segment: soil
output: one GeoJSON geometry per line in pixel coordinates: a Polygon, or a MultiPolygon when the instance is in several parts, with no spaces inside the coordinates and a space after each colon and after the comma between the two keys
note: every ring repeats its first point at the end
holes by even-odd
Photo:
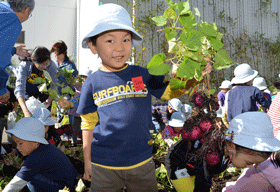
{"type": "MultiPolygon", "coordinates": [[[[4,146],[9,155],[0,156],[0,165],[4,162],[4,166],[3,171],[0,171],[0,181],[6,177],[13,177],[17,172],[20,168],[20,165],[14,165],[12,158],[15,159],[18,155],[15,149],[11,149],[10,150],[11,146],[4,146]]],[[[84,170],[84,165],[82,151],[82,145],[80,144],[79,143],[77,147],[72,147],[70,146],[66,148],[66,154],[75,168],[79,174],[79,175],[76,180],[76,185],[80,178],[82,178],[84,170]]],[[[230,181],[234,181],[240,176],[229,173],[228,173],[221,177],[213,178],[212,191],[213,192],[220,192],[225,185],[226,182],[230,181]]],[[[164,165],[165,157],[166,156],[154,156],[154,160],[157,169],[163,162],[164,165]]],[[[90,186],[90,182],[83,180],[84,184],[86,185],[86,189],[83,191],[88,191],[90,186]]],[[[26,187],[22,190],[24,192],[29,190],[26,187]]],[[[174,191],[176,190],[171,190],[174,191]]]]}

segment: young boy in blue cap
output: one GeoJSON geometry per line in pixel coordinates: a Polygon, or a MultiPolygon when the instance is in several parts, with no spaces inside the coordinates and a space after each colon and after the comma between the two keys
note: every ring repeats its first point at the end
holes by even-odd
{"type": "MultiPolygon", "coordinates": [[[[83,48],[89,48],[93,54],[98,54],[102,60],[102,65],[99,70],[89,76],[84,83],[82,89],[77,113],[81,114],[82,122],[84,155],[85,167],[84,179],[91,180],[91,191],[121,191],[125,186],[128,191],[154,192],[158,190],[156,180],[154,163],[152,159],[152,142],[149,130],[152,124],[151,95],[169,100],[172,96],[168,82],[163,82],[165,76],[156,76],[149,74],[148,69],[138,66],[126,64],[131,54],[132,48],[137,46],[142,42],[142,37],[132,28],[131,19],[128,13],[123,7],[113,4],[106,4],[98,7],[98,10],[93,12],[97,15],[92,17],[94,20],[91,26],[91,30],[84,38],[82,44],[83,48]]],[[[187,82],[186,88],[188,88],[197,81],[193,78],[187,82]]]]}
{"type": "Polygon", "coordinates": [[[30,117],[26,117],[18,121],[13,129],[5,131],[8,133],[12,134],[12,139],[16,142],[18,151],[24,156],[28,156],[24,162],[21,168],[13,179],[9,183],[2,192],[16,191],[20,191],[26,184],[30,191],[57,191],[64,188],[66,186],[71,189],[73,187],[75,179],[78,175],[77,171],[74,168],[70,161],[63,152],[54,146],[49,144],[45,137],[45,128],[42,122],[35,118],[30,117]]]}

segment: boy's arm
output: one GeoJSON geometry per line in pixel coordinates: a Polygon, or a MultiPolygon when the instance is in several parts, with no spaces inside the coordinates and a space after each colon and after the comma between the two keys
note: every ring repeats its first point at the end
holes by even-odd
{"type": "Polygon", "coordinates": [[[83,151],[84,157],[85,171],[83,177],[85,180],[90,181],[91,181],[92,170],[91,167],[91,143],[93,139],[93,137],[92,130],[82,130],[83,142],[83,151]]]}
{"type": "Polygon", "coordinates": [[[83,176],[85,180],[91,181],[92,170],[91,167],[91,143],[93,139],[93,135],[92,132],[95,126],[99,120],[98,116],[97,111],[92,113],[86,114],[81,114],[82,124],[81,123],[81,128],[83,132],[83,144],[84,162],[85,165],[84,170],[85,168],[84,176],[83,176]]]}
{"type": "Polygon", "coordinates": [[[14,176],[14,177],[8,184],[4,189],[3,192],[15,192],[19,191],[27,185],[28,181],[26,181],[17,176],[14,176]]]}

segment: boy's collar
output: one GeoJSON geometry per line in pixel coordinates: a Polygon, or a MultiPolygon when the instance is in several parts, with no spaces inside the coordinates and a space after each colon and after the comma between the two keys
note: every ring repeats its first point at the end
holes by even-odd
{"type": "Polygon", "coordinates": [[[127,62],[126,64],[125,62],[125,66],[122,68],[118,70],[114,71],[107,70],[106,68],[104,69],[103,65],[99,68],[101,71],[108,72],[118,72],[123,70],[127,68],[128,66],[127,62]]]}

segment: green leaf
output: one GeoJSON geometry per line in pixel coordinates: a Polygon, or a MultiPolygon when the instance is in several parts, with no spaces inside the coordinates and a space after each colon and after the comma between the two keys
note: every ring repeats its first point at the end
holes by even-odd
{"type": "Polygon", "coordinates": [[[180,15],[178,21],[180,24],[186,28],[189,28],[197,26],[197,23],[194,15],[191,11],[190,14],[186,15],[180,15]]]}
{"type": "Polygon", "coordinates": [[[216,51],[220,50],[224,45],[223,44],[218,38],[209,36],[208,38],[207,36],[207,38],[211,45],[214,49],[216,51]]]}
{"type": "Polygon", "coordinates": [[[177,4],[175,3],[171,0],[166,0],[167,3],[171,6],[177,4]]]}
{"type": "Polygon", "coordinates": [[[164,62],[166,58],[165,54],[163,53],[159,54],[158,54],[154,56],[153,57],[149,63],[147,67],[147,70],[148,68],[150,74],[155,75],[163,75],[168,72],[170,71],[170,66],[164,63],[164,62]]]}
{"type": "Polygon", "coordinates": [[[46,80],[40,77],[36,77],[33,82],[35,83],[33,84],[39,84],[46,83],[46,80]]]}
{"type": "Polygon", "coordinates": [[[161,164],[159,172],[162,173],[167,173],[167,171],[164,165],[162,164],[161,164]]]}
{"type": "Polygon", "coordinates": [[[216,90],[214,89],[210,89],[209,91],[209,95],[210,95],[214,94],[216,90]]]}
{"type": "Polygon", "coordinates": [[[202,52],[202,48],[196,51],[184,50],[184,55],[192,59],[193,60],[200,62],[203,62],[204,58],[204,56],[202,52]]]}
{"type": "Polygon", "coordinates": [[[170,82],[170,88],[172,91],[180,89],[184,89],[186,86],[186,82],[188,81],[181,81],[180,79],[174,78],[175,79],[171,79],[170,82]]]}
{"type": "MultiPolygon", "coordinates": [[[[273,86],[269,86],[269,90],[271,91],[273,95],[275,95],[279,92],[278,91],[276,87],[272,85],[273,86]]],[[[0,170],[1,170],[1,169],[0,168],[0,170]]]]}
{"type": "Polygon", "coordinates": [[[168,41],[176,37],[177,33],[176,30],[173,30],[171,31],[170,27],[165,27],[164,31],[165,29],[165,34],[167,41],[168,41]]]}
{"type": "Polygon", "coordinates": [[[51,82],[53,81],[49,73],[47,72],[49,71],[43,70],[43,74],[45,78],[51,82]]]}
{"type": "Polygon", "coordinates": [[[210,36],[216,37],[217,35],[217,27],[215,23],[210,23],[205,22],[201,23],[198,27],[198,30],[205,34],[205,35],[210,36]]]}
{"type": "Polygon", "coordinates": [[[205,38],[204,34],[198,31],[194,30],[189,34],[187,33],[182,33],[180,36],[181,39],[184,44],[188,49],[192,51],[196,51],[200,49],[202,45],[202,43],[205,39],[205,38]]]}
{"type": "Polygon", "coordinates": [[[169,72],[170,70],[170,66],[167,64],[164,63],[157,66],[153,67],[151,67],[149,69],[149,73],[153,75],[163,75],[169,72]]]}
{"type": "Polygon", "coordinates": [[[169,41],[168,42],[169,46],[168,53],[170,53],[174,54],[179,51],[180,47],[182,43],[180,42],[178,42],[174,39],[176,38],[173,39],[169,41]]]}
{"type": "Polygon", "coordinates": [[[223,33],[218,32],[217,37],[217,39],[221,40],[223,36],[223,33]]]}
{"type": "Polygon", "coordinates": [[[213,65],[215,69],[219,70],[224,68],[228,68],[232,66],[234,61],[231,59],[225,50],[222,49],[218,51],[215,57],[215,61],[214,65],[213,65]]]}
{"type": "Polygon", "coordinates": [[[152,18],[152,19],[155,23],[157,26],[162,26],[166,24],[167,23],[167,19],[166,16],[162,15],[163,16],[157,16],[152,18]]]}
{"type": "Polygon", "coordinates": [[[189,2],[180,2],[172,6],[175,10],[177,10],[179,15],[183,15],[190,14],[190,12],[192,12],[190,7],[189,2]]]}
{"type": "Polygon", "coordinates": [[[78,182],[78,184],[76,188],[76,191],[78,192],[82,192],[86,187],[81,178],[78,182]]]}
{"type": "Polygon", "coordinates": [[[192,79],[194,77],[195,73],[196,70],[200,70],[201,63],[197,62],[187,58],[188,57],[184,57],[184,61],[182,62],[177,70],[177,71],[176,75],[181,78],[185,78],[192,79]]]}
{"type": "Polygon", "coordinates": [[[166,59],[166,55],[163,53],[159,53],[161,54],[154,55],[151,60],[147,66],[148,70],[150,67],[154,67],[159,65],[163,63],[164,63],[165,59],[166,59]]]}
{"type": "Polygon", "coordinates": [[[49,95],[53,98],[51,99],[55,99],[56,101],[58,94],[58,93],[55,89],[49,88],[48,91],[49,95]]]}
{"type": "Polygon", "coordinates": [[[41,84],[38,86],[37,87],[39,91],[39,92],[43,93],[41,92],[47,92],[47,85],[48,84],[44,83],[42,84],[41,84]]]}
{"type": "Polygon", "coordinates": [[[61,92],[64,94],[68,94],[75,95],[75,93],[71,87],[69,86],[67,86],[63,88],[62,87],[61,92]]]}
{"type": "Polygon", "coordinates": [[[163,15],[167,18],[170,19],[175,19],[173,20],[177,19],[177,13],[176,12],[172,7],[168,7],[165,11],[163,15]]]}
{"type": "Polygon", "coordinates": [[[196,13],[195,15],[197,15],[200,19],[201,15],[201,14],[199,10],[197,10],[199,9],[195,7],[194,9],[196,13]]]}

